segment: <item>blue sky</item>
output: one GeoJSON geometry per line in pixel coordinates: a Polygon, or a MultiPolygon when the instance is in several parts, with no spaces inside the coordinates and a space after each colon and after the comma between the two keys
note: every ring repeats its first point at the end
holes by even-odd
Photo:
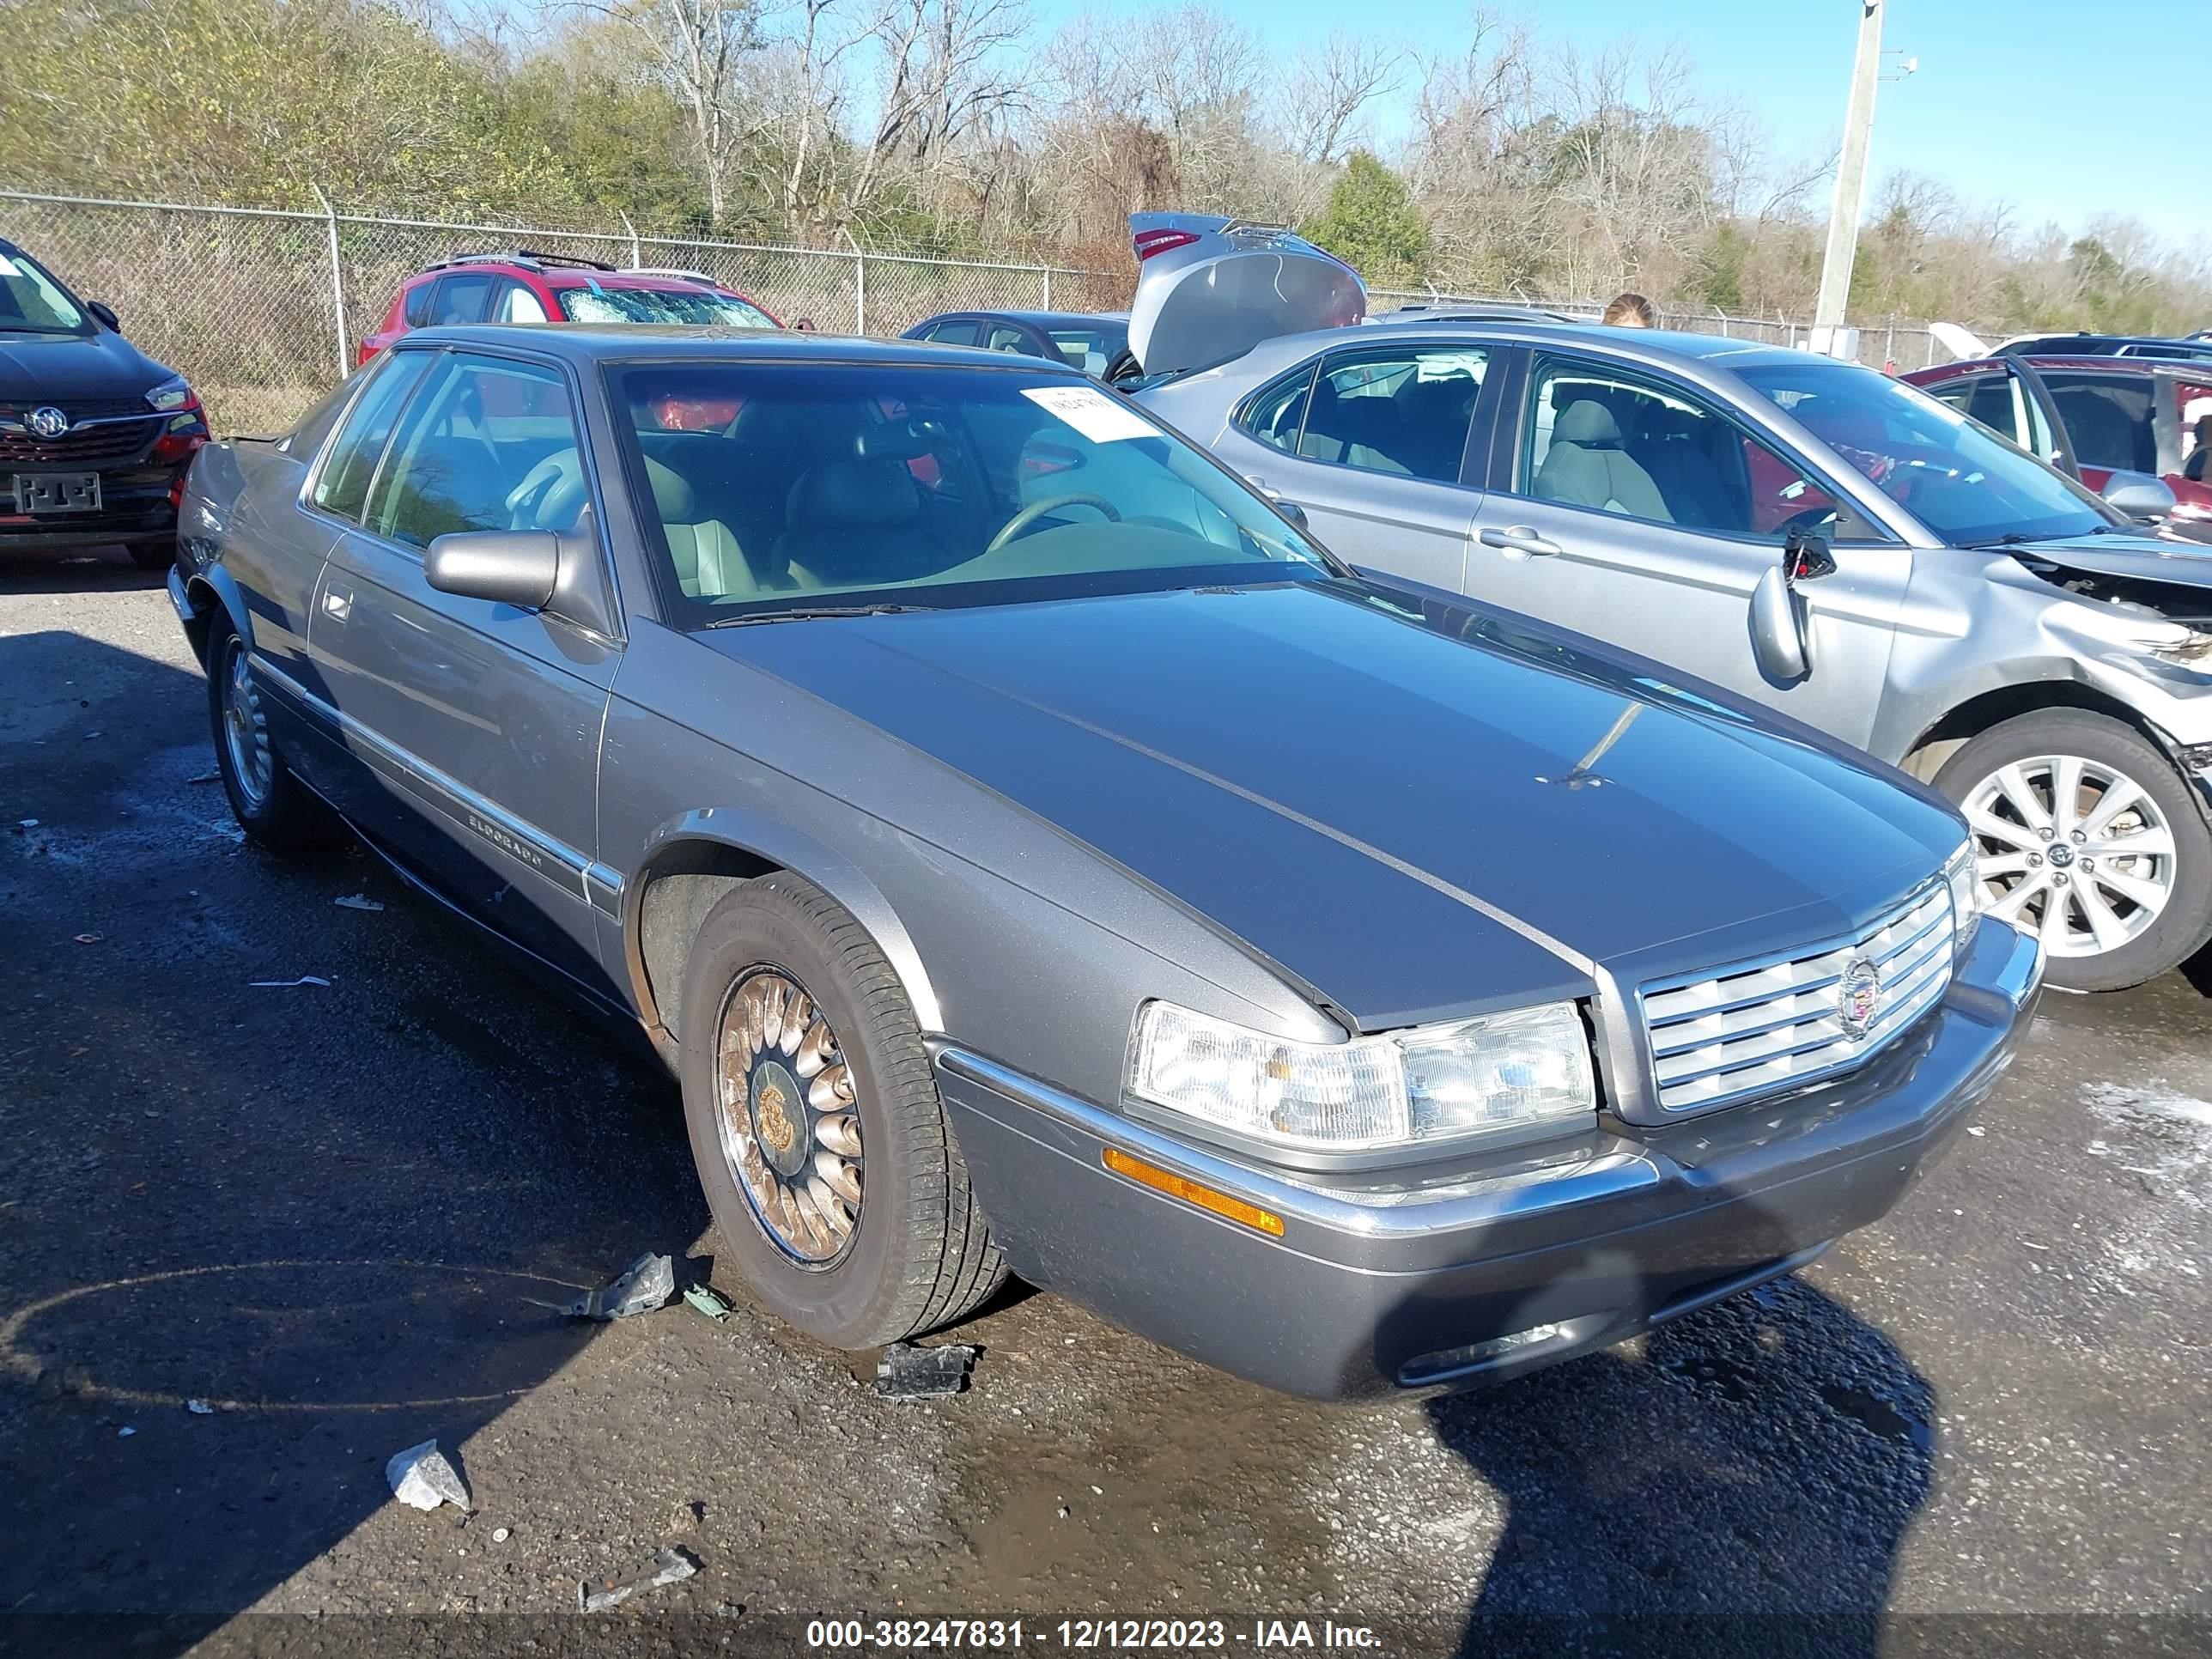
{"type": "MultiPolygon", "coordinates": [[[[1919,60],[1916,75],[1880,87],[1870,179],[1901,167],[1939,176],[1969,204],[2008,203],[2023,228],[2054,220],[2073,231],[2102,211],[2131,215],[2172,245],[2212,252],[2212,131],[2189,92],[2196,75],[2167,76],[2160,66],[2212,64],[2212,8],[2203,0],[2119,0],[2099,9],[2049,0],[1887,0],[1883,44],[1919,60]]],[[[1648,43],[1679,42],[1692,57],[1702,87],[1740,99],[1769,127],[1785,155],[1838,140],[1859,14],[1857,0],[1711,0],[1674,9],[1644,0],[1558,0],[1523,11],[1546,36],[1596,42],[1630,33],[1648,43]]],[[[1466,38],[1465,13],[1448,3],[1354,9],[1338,0],[1213,0],[1278,51],[1351,24],[1437,50],[1466,38]]],[[[1077,0],[1036,0],[1042,21],[1080,9],[1077,0]]]]}

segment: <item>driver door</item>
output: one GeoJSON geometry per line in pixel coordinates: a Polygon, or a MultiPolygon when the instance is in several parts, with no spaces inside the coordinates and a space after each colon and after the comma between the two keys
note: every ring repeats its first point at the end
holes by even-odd
{"type": "Polygon", "coordinates": [[[1892,540],[1836,543],[1834,574],[1803,586],[1811,672],[1792,684],[1771,681],[1753,653],[1749,605],[1755,585],[1778,562],[1792,525],[1815,526],[1837,503],[1817,474],[1719,406],[1708,394],[1662,376],[1566,354],[1540,353],[1528,363],[1510,441],[1498,445],[1489,489],[1480,500],[1464,589],[1471,596],[1615,643],[1773,707],[1863,747],[1872,736],[1913,556],[1892,540]]]}
{"type": "Polygon", "coordinates": [[[585,875],[597,857],[597,755],[605,709],[620,657],[609,592],[573,617],[447,594],[429,586],[422,552],[438,534],[483,529],[588,530],[592,512],[571,386],[552,364],[458,350],[441,354],[398,420],[356,528],[343,534],[325,566],[309,649],[338,708],[347,740],[384,790],[389,811],[378,816],[400,852],[448,897],[533,952],[589,983],[601,983],[599,933],[585,875]]]}

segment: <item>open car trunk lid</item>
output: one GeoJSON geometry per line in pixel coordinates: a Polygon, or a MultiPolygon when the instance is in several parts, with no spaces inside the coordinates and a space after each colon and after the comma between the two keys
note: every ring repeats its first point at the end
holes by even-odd
{"type": "Polygon", "coordinates": [[[1287,230],[1202,213],[1139,213],[1128,218],[1139,270],[1129,326],[1129,349],[1146,376],[1188,371],[1231,361],[1269,337],[1358,323],[1366,313],[1366,290],[1352,268],[1287,230]]]}

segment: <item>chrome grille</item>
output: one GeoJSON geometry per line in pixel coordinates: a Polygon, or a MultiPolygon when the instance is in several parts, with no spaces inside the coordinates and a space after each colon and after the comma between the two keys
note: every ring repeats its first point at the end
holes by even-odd
{"type": "Polygon", "coordinates": [[[1647,984],[1640,993],[1659,1102],[1670,1111],[1696,1109],[1791,1087],[1860,1063],[1906,1029],[1942,995],[1952,974],[1954,932],[1948,889],[1940,881],[1910,898],[1853,938],[1797,957],[1735,964],[1698,977],[1647,984]],[[1843,975],[1860,957],[1874,962],[1880,986],[1875,1013],[1862,1036],[1846,1031],[1840,1004],[1843,975]]]}
{"type": "Polygon", "coordinates": [[[40,440],[27,433],[0,432],[0,465],[66,467],[100,461],[133,458],[150,442],[161,423],[161,416],[149,416],[143,419],[121,420],[81,427],[55,440],[40,440]]]}

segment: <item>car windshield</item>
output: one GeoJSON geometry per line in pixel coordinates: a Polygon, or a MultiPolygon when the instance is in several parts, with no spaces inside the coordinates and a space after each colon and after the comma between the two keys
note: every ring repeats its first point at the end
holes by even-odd
{"type": "Polygon", "coordinates": [[[626,365],[609,371],[614,408],[627,412],[632,477],[644,483],[648,541],[657,541],[680,625],[696,628],[756,618],[885,605],[926,608],[1022,602],[1088,594],[1335,577],[1344,569],[1215,463],[1114,395],[1085,383],[1008,368],[722,362],[626,365]]]}
{"type": "Polygon", "coordinates": [[[91,328],[88,317],[58,283],[33,262],[20,254],[0,251],[0,331],[84,333],[91,328]]]}
{"type": "Polygon", "coordinates": [[[1045,331],[1057,351],[1071,366],[1093,375],[1103,375],[1106,368],[1127,346],[1127,328],[1125,323],[1102,322],[1093,325],[1077,325],[1055,323],[1048,326],[1045,331]]]}
{"type": "Polygon", "coordinates": [[[1917,389],[1868,369],[1808,359],[1803,365],[1738,371],[1745,381],[1787,411],[1948,545],[1972,545],[2091,534],[2115,521],[2095,495],[1962,414],[1917,389]]]}
{"type": "Polygon", "coordinates": [[[569,320],[591,323],[713,325],[765,329],[778,326],[768,314],[738,296],[702,289],[651,289],[595,285],[560,289],[556,295],[562,315],[569,320]]]}

